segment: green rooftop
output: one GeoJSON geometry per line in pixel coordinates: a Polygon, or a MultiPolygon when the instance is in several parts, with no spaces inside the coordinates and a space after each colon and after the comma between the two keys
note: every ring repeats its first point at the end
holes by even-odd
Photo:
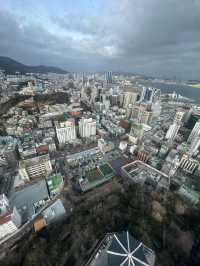
{"type": "Polygon", "coordinates": [[[46,180],[50,191],[52,191],[58,189],[62,182],[63,182],[63,177],[59,174],[55,174],[57,175],[53,175],[46,177],[46,180]]]}
{"type": "Polygon", "coordinates": [[[136,129],[141,130],[143,129],[143,125],[141,124],[132,123],[131,126],[136,129]]]}
{"type": "Polygon", "coordinates": [[[94,182],[103,178],[103,176],[100,171],[96,168],[91,170],[87,172],[86,171],[86,176],[89,182],[94,182]]]}
{"type": "Polygon", "coordinates": [[[87,191],[106,182],[116,175],[115,174],[112,168],[109,164],[106,163],[85,173],[85,178],[84,178],[86,182],[81,183],[81,187],[82,191],[87,191]]]}
{"type": "Polygon", "coordinates": [[[99,167],[100,171],[102,172],[104,176],[110,176],[110,175],[114,176],[115,174],[112,168],[109,164],[104,164],[100,166],[99,167]]]}

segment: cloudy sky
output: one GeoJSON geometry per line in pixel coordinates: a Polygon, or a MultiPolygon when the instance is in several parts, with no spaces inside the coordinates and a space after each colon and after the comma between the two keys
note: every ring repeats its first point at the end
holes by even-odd
{"type": "Polygon", "coordinates": [[[126,71],[164,77],[170,77],[200,79],[200,0],[54,0],[0,0],[0,55],[8,56],[27,64],[42,64],[58,66],[70,71],[126,71]]]}

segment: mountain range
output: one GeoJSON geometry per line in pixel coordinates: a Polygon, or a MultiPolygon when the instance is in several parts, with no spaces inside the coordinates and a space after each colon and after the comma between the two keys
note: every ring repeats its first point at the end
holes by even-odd
{"type": "Polygon", "coordinates": [[[0,56],[0,69],[4,70],[6,74],[15,74],[15,72],[19,72],[23,74],[28,73],[48,73],[48,72],[60,74],[64,74],[68,73],[68,72],[60,68],[56,67],[41,65],[35,66],[31,66],[23,64],[12,59],[8,57],[0,56]]]}

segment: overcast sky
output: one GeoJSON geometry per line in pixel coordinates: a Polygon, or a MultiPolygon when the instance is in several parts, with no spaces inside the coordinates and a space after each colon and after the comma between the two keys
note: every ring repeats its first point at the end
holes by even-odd
{"type": "Polygon", "coordinates": [[[27,64],[42,64],[58,66],[70,71],[124,71],[164,77],[171,77],[195,79],[200,79],[200,0],[54,0],[0,0],[0,55],[8,56],[27,64]]]}

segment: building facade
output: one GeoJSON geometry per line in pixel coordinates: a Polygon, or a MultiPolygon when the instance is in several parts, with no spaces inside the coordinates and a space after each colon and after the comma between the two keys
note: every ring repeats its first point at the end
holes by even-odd
{"type": "Polygon", "coordinates": [[[200,135],[200,118],[196,123],[189,136],[187,142],[190,143],[198,136],[200,135]]]}
{"type": "Polygon", "coordinates": [[[74,119],[71,119],[64,122],[58,123],[57,121],[56,126],[56,131],[57,137],[59,144],[64,144],[68,142],[72,141],[76,139],[76,132],[75,123],[74,119]]]}
{"type": "Polygon", "coordinates": [[[96,120],[94,120],[91,118],[87,119],[83,118],[79,121],[79,133],[82,138],[87,138],[93,136],[97,135],[96,134],[96,120]]]}
{"type": "Polygon", "coordinates": [[[189,173],[193,173],[198,166],[199,166],[199,162],[196,160],[195,160],[188,155],[186,154],[184,154],[181,159],[180,162],[179,167],[185,171],[189,173]]]}
{"type": "Polygon", "coordinates": [[[21,217],[16,208],[10,208],[9,202],[7,198],[3,193],[1,196],[0,194],[0,239],[5,237],[10,234],[15,233],[13,232],[17,231],[21,224],[21,217]]]}
{"type": "Polygon", "coordinates": [[[23,180],[28,180],[36,178],[43,177],[51,173],[52,171],[52,167],[49,155],[44,155],[36,157],[29,159],[20,161],[19,166],[19,173],[23,180]]]}
{"type": "Polygon", "coordinates": [[[170,142],[172,142],[176,137],[181,126],[183,118],[185,113],[183,112],[177,112],[174,118],[173,124],[171,125],[170,126],[166,134],[166,137],[165,138],[170,142]]]}

